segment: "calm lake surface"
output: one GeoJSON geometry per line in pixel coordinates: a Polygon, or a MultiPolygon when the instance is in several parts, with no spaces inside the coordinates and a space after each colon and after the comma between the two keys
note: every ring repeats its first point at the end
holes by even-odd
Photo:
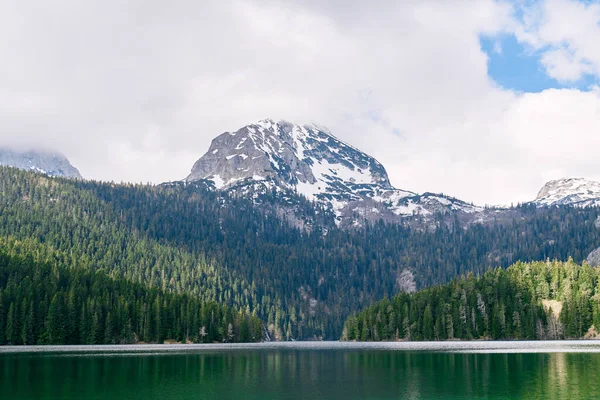
{"type": "Polygon", "coordinates": [[[248,345],[144,346],[0,347],[0,399],[74,399],[81,400],[104,399],[342,399],[556,399],[600,399],[600,342],[575,341],[571,342],[454,342],[432,343],[296,343],[248,345]]]}

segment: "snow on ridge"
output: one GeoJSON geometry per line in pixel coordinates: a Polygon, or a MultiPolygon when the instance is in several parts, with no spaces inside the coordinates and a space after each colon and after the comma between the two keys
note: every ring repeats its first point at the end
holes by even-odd
{"type": "Polygon", "coordinates": [[[576,205],[584,207],[596,205],[600,204],[600,182],[593,181],[583,178],[564,178],[550,181],[544,185],[533,202],[539,206],[568,205],[576,205]]]}
{"type": "Polygon", "coordinates": [[[295,124],[281,120],[263,119],[242,128],[233,133],[227,132],[214,139],[208,152],[196,162],[186,181],[206,179],[213,181],[218,190],[249,191],[243,187],[258,189],[268,187],[295,192],[310,200],[326,204],[340,218],[363,213],[365,218],[391,215],[406,216],[414,214],[429,215],[439,212],[457,211],[474,212],[473,206],[442,195],[432,196],[420,196],[415,193],[394,188],[391,184],[383,165],[374,158],[334,136],[326,129],[315,124],[295,124]],[[258,182],[265,183],[255,187],[258,182]]]}

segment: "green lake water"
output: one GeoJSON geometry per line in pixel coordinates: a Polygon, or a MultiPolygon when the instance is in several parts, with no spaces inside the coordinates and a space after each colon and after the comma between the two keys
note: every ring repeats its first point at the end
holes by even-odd
{"type": "Polygon", "coordinates": [[[583,347],[579,344],[530,347],[528,343],[522,344],[490,347],[480,344],[435,345],[314,344],[299,343],[287,345],[229,346],[112,347],[21,349],[0,348],[0,399],[71,399],[75,400],[110,399],[344,399],[600,399],[600,343],[583,347]]]}

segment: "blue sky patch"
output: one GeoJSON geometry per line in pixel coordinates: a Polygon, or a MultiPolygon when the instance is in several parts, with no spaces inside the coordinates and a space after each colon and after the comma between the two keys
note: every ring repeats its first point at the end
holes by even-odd
{"type": "Polygon", "coordinates": [[[593,84],[597,84],[597,80],[592,76],[587,76],[576,82],[560,82],[547,75],[541,62],[541,53],[533,52],[519,43],[513,34],[493,37],[482,37],[480,41],[482,49],[488,56],[488,74],[498,85],[504,88],[524,92],[539,92],[551,88],[575,88],[588,91],[593,84]]]}

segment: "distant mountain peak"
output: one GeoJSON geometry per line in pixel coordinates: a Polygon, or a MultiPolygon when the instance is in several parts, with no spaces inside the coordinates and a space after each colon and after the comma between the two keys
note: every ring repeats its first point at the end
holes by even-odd
{"type": "Polygon", "coordinates": [[[540,206],[566,205],[589,206],[600,205],[600,182],[593,181],[583,178],[561,178],[563,179],[553,180],[545,184],[539,192],[534,202],[540,206]]]}
{"type": "Polygon", "coordinates": [[[364,185],[392,189],[386,171],[379,162],[314,125],[297,125],[289,122],[266,119],[246,126],[235,132],[226,132],[214,139],[207,153],[195,164],[186,180],[193,181],[204,179],[212,180],[218,188],[225,188],[246,179],[263,180],[269,178],[286,187],[295,189],[309,198],[314,199],[324,195],[341,195],[349,192],[348,186],[364,185]]]}
{"type": "Polygon", "coordinates": [[[352,215],[359,215],[366,219],[393,219],[415,214],[430,215],[440,212],[459,210],[472,213],[478,208],[442,195],[419,195],[413,192],[397,189],[392,186],[385,169],[376,159],[332,135],[329,130],[314,124],[296,124],[282,120],[264,119],[243,127],[235,132],[225,132],[213,140],[208,151],[194,165],[186,181],[191,182],[205,180],[213,182],[216,189],[241,191],[259,186],[262,190],[275,190],[298,193],[311,200],[329,205],[339,218],[352,215]]]}
{"type": "Polygon", "coordinates": [[[63,155],[57,152],[53,152],[44,150],[37,150],[33,149],[27,150],[17,150],[6,147],[0,147],[0,165],[13,167],[45,174],[49,176],[81,179],[82,177],[78,170],[72,166],[68,159],[63,155]]]}

